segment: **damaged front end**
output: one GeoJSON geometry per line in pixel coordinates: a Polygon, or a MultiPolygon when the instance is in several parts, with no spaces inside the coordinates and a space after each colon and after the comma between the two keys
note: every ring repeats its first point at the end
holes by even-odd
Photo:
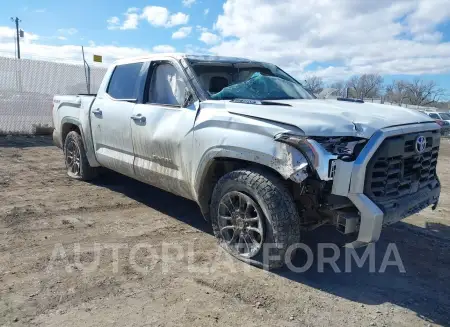
{"type": "Polygon", "coordinates": [[[399,221],[429,206],[436,207],[440,192],[440,185],[436,172],[437,157],[440,143],[439,130],[432,124],[414,124],[398,127],[386,128],[378,131],[369,140],[355,137],[310,137],[287,134],[279,134],[274,137],[276,141],[286,143],[298,149],[308,161],[308,166],[294,195],[298,205],[304,229],[312,229],[324,224],[334,224],[339,231],[346,235],[353,235],[353,240],[348,246],[356,247],[363,246],[378,240],[383,226],[399,221]],[[414,145],[418,138],[426,140],[426,146],[419,152],[414,145]]]}
{"type": "Polygon", "coordinates": [[[337,162],[353,162],[367,143],[366,139],[354,137],[310,137],[285,133],[281,133],[274,136],[275,141],[288,144],[301,152],[305,158],[307,162],[302,171],[301,178],[291,178],[294,182],[299,183],[294,192],[294,198],[301,213],[302,224],[303,230],[312,230],[326,224],[334,224],[338,231],[349,236],[358,231],[359,211],[348,197],[332,194],[333,182],[336,176],[337,162]]]}
{"type": "Polygon", "coordinates": [[[354,137],[309,137],[285,133],[280,133],[274,136],[274,140],[280,142],[288,144],[300,151],[305,157],[311,170],[310,172],[323,181],[332,180],[334,171],[332,168],[335,164],[335,160],[353,161],[367,142],[366,139],[354,137]]]}

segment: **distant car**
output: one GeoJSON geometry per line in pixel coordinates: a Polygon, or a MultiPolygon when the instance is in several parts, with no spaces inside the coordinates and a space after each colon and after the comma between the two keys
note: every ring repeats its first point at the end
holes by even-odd
{"type": "Polygon", "coordinates": [[[447,122],[450,123],[450,113],[446,112],[425,112],[428,116],[436,120],[442,120],[447,122]]]}
{"type": "Polygon", "coordinates": [[[441,135],[449,135],[450,133],[450,122],[445,120],[435,119],[436,123],[441,126],[441,135]]]}
{"type": "Polygon", "coordinates": [[[450,135],[450,113],[444,112],[431,112],[423,111],[421,110],[420,112],[434,119],[437,124],[441,127],[441,135],[450,135]]]}

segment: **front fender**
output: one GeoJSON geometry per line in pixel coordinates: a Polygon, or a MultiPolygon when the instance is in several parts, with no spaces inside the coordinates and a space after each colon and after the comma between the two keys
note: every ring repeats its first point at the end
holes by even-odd
{"type": "Polygon", "coordinates": [[[209,149],[204,154],[200,160],[197,171],[195,181],[195,188],[197,192],[200,189],[209,168],[214,161],[218,159],[233,159],[240,160],[266,166],[279,173],[285,179],[292,179],[298,182],[297,175],[300,170],[305,170],[307,166],[307,160],[300,151],[289,145],[284,143],[274,142],[274,147],[271,148],[272,152],[263,152],[252,149],[234,146],[219,146],[209,149]]]}

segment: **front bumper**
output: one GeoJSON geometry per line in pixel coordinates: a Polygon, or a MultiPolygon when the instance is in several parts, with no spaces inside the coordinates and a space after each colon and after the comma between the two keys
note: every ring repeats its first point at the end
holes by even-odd
{"type": "Polygon", "coordinates": [[[416,124],[387,128],[377,131],[368,142],[355,161],[351,162],[347,162],[340,160],[336,160],[336,169],[332,189],[332,194],[348,197],[356,207],[360,213],[360,219],[358,236],[355,242],[346,245],[350,247],[360,247],[376,241],[379,239],[383,225],[393,223],[413,214],[431,205],[435,205],[438,201],[440,192],[440,187],[436,188],[431,191],[423,190],[401,199],[399,205],[392,209],[383,211],[380,207],[364,194],[364,186],[367,166],[370,160],[385,139],[393,136],[419,132],[438,130],[440,128],[434,123],[426,123],[422,124],[416,124]]]}
{"type": "Polygon", "coordinates": [[[414,214],[430,206],[435,204],[439,201],[439,197],[441,189],[440,186],[431,190],[425,189],[421,190],[414,194],[409,195],[395,201],[395,207],[393,206],[386,205],[384,209],[383,225],[386,225],[394,223],[414,214]]]}

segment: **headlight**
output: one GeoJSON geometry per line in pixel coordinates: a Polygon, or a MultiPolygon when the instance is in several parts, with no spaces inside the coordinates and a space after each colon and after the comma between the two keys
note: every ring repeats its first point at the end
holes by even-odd
{"type": "Polygon", "coordinates": [[[331,180],[334,176],[333,169],[336,158],[346,161],[354,161],[367,142],[367,140],[365,139],[354,137],[309,137],[285,133],[281,133],[274,136],[274,140],[288,144],[299,150],[305,157],[309,164],[322,180],[331,180]]]}
{"type": "Polygon", "coordinates": [[[364,146],[367,142],[367,140],[362,138],[354,137],[313,137],[313,139],[321,145],[324,149],[330,153],[337,155],[340,159],[355,159],[364,146]]]}
{"type": "Polygon", "coordinates": [[[287,133],[281,133],[276,135],[275,135],[274,139],[277,141],[288,144],[301,151],[306,158],[308,162],[312,167],[316,167],[318,163],[318,157],[316,152],[313,146],[308,142],[308,138],[305,136],[296,135],[287,133]]]}
{"type": "Polygon", "coordinates": [[[296,135],[285,133],[281,133],[275,136],[275,140],[291,145],[298,148],[314,162],[314,158],[318,151],[313,147],[316,142],[328,152],[341,158],[342,157],[358,155],[361,150],[367,142],[366,139],[355,137],[309,137],[296,135]]]}

